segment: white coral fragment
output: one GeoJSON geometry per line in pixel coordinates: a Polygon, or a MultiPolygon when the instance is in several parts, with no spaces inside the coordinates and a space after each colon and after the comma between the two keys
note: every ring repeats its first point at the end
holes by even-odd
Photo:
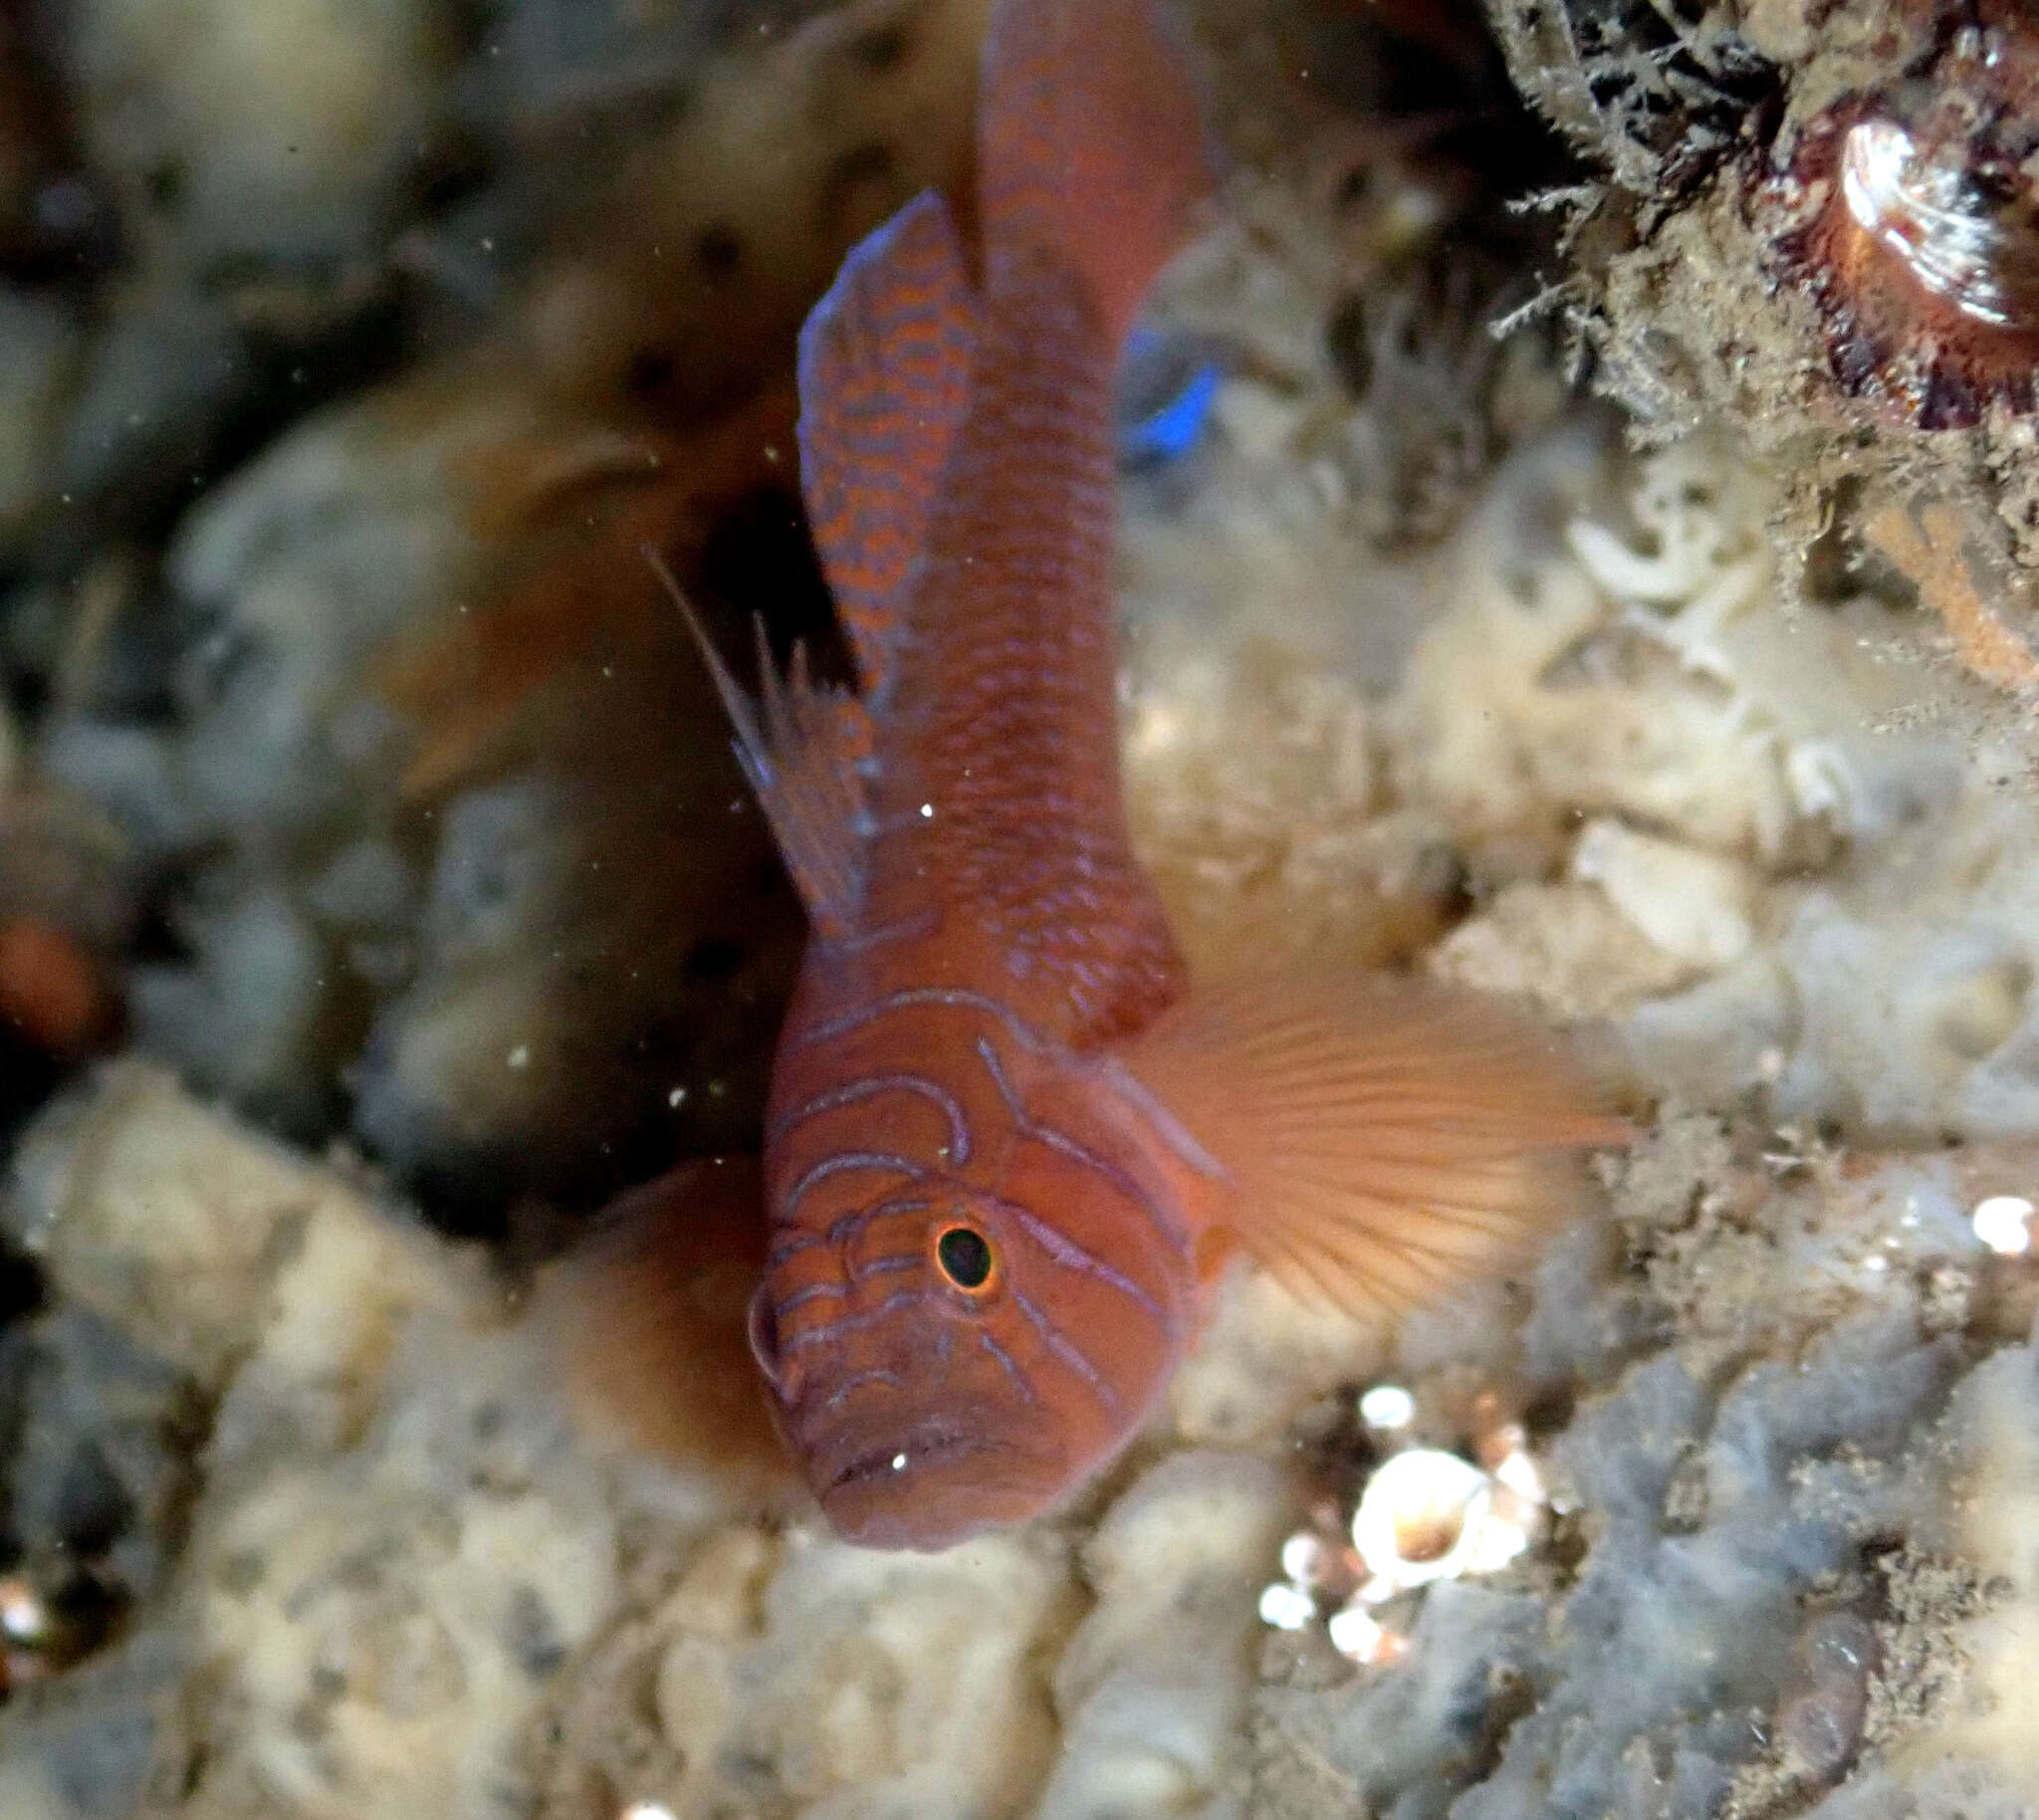
{"type": "Polygon", "coordinates": [[[1745,867],[1732,859],[1637,831],[1610,817],[1590,821],[1573,850],[1571,867],[1574,878],[1599,884],[1627,920],[1664,952],[1703,970],[1720,967],[1738,958],[1751,944],[1753,881],[1745,867]]]}

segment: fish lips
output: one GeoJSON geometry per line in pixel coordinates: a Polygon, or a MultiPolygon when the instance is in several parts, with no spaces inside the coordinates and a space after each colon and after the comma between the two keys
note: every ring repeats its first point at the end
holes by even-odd
{"type": "Polygon", "coordinates": [[[830,1524],[843,1539],[859,1546],[936,1551],[966,1540],[986,1530],[1039,1514],[1067,1488],[1065,1465],[1047,1449],[1016,1443],[963,1416],[941,1415],[875,1432],[861,1424],[820,1437],[802,1453],[808,1479],[830,1524]]]}

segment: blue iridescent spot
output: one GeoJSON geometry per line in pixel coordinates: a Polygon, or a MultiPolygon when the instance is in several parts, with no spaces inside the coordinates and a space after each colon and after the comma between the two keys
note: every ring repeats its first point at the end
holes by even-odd
{"type": "Polygon", "coordinates": [[[1117,416],[1120,461],[1125,467],[1134,469],[1171,464],[1190,454],[1203,437],[1224,375],[1220,364],[1193,341],[1137,326],[1128,339],[1118,387],[1117,416]]]}

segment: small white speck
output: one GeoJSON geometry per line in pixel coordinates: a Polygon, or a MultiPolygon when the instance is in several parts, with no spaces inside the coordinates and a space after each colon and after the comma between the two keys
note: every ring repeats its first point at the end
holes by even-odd
{"type": "Polygon", "coordinates": [[[1307,1627],[1315,1615],[1314,1602],[1309,1593],[1300,1586],[1288,1583],[1274,1583],[1264,1588],[1260,1596],[1258,1610],[1262,1622],[1274,1628],[1286,1631],[1300,1631],[1307,1627]]]}
{"type": "Polygon", "coordinates": [[[48,1614],[46,1605],[27,1581],[15,1576],[0,1581],[0,1634],[12,1642],[33,1645],[41,1640],[47,1626],[48,1614]]]}
{"type": "Polygon", "coordinates": [[[1517,1495],[1533,1503],[1546,1502],[1547,1493],[1540,1474],[1534,1462],[1526,1452],[1516,1449],[1507,1454],[1493,1469],[1493,1479],[1517,1495]]]}
{"type": "Polygon", "coordinates": [[[531,1051],[528,1044],[519,1044],[510,1051],[507,1058],[507,1065],[513,1069],[522,1069],[530,1065],[531,1051]]]}
{"type": "Polygon", "coordinates": [[[924,802],[920,805],[919,812],[923,818],[932,818],[934,814],[934,805],[930,802],[924,802]]]}
{"type": "Polygon", "coordinates": [[[646,1800],[633,1802],[622,1811],[617,1820],[678,1820],[673,1810],[662,1802],[646,1800]]]}
{"type": "Polygon", "coordinates": [[[1328,1551],[1321,1538],[1305,1531],[1290,1535],[1282,1545],[1280,1560],[1283,1573],[1293,1582],[1304,1586],[1319,1583],[1328,1564],[1328,1551]]]}
{"type": "Polygon", "coordinates": [[[895,1472],[903,1472],[908,1464],[908,1455],[903,1451],[894,1455],[890,1463],[891,1470],[895,1472]]]}
{"type": "Polygon", "coordinates": [[[1397,1430],[1407,1427],[1414,1419],[1416,1411],[1414,1396],[1405,1388],[1391,1383],[1372,1387],[1359,1400],[1360,1419],[1369,1427],[1384,1430],[1397,1430]]]}
{"type": "Polygon", "coordinates": [[[1872,1255],[1865,1260],[1864,1266],[1869,1272],[1880,1273],[1888,1270],[1888,1259],[1881,1255],[1872,1255]]]}
{"type": "Polygon", "coordinates": [[[688,1095],[688,1089],[684,1086],[676,1086],[668,1093],[668,1104],[670,1108],[676,1109],[683,1105],[688,1095]]]}
{"type": "Polygon", "coordinates": [[[1373,1662],[1382,1654],[1386,1635],[1380,1625],[1370,1614],[1355,1606],[1349,1606],[1332,1615],[1327,1624],[1329,1639],[1339,1653],[1354,1661],[1365,1663],[1373,1662]]]}
{"type": "Polygon", "coordinates": [[[2035,1210],[2033,1202],[2020,1196],[2000,1195],[1986,1198],[1975,1207],[1971,1216],[1972,1227],[1978,1240],[1994,1252],[2006,1255],[2024,1254],[2031,1249],[2032,1238],[2029,1223],[2035,1210]]]}

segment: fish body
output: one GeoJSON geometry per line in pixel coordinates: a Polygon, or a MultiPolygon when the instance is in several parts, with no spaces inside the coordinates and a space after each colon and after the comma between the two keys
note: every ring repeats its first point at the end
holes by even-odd
{"type": "Polygon", "coordinates": [[[1120,788],[1112,582],[1115,365],[1141,296],[1186,229],[1210,168],[1184,56],[1150,0],[1000,0],[985,51],[973,235],[945,197],[925,194],[858,248],[805,329],[800,362],[802,480],[817,544],[860,673],[854,693],[814,685],[799,661],[754,705],[715,663],[743,760],[809,913],[813,932],[775,1063],[763,1168],[771,1242],[749,1328],[782,1432],[833,1526],[858,1543],[931,1548],[1053,1507],[1137,1433],[1198,1331],[1223,1263],[1243,1244],[1300,1288],[1359,1308],[1408,1299],[1441,1278],[1508,1253],[1567,1205],[1546,1167],[1553,1155],[1611,1134],[1559,1057],[1501,1014],[1408,982],[1325,980],[1192,990],[1160,904],[1129,843],[1120,788]]]}
{"type": "MultiPolygon", "coordinates": [[[[765,1185],[774,1238],[752,1329],[788,1438],[837,1528],[863,1542],[927,1545],[1035,1511],[1116,1450],[1180,1359],[1201,1314],[1194,1232],[1152,1141],[1129,1142],[1091,1103],[1100,1047],[1150,1024],[1187,983],[1159,901],[1129,847],[1119,780],[1112,575],[1116,359],[1135,306],[1206,184],[1205,146],[1180,55],[1144,0],[1012,0],[996,12],[986,53],[976,248],[947,200],[927,194],[858,251],[806,330],[801,360],[803,471],[819,545],[858,655],[863,687],[800,756],[839,799],[821,828],[774,811],[816,923],[778,1054],[768,1117],[765,1185]],[[1120,135],[1144,122],[1149,143],[1130,183],[1120,135]]],[[[785,766],[761,746],[750,759],[769,808],[785,766]]]]}

